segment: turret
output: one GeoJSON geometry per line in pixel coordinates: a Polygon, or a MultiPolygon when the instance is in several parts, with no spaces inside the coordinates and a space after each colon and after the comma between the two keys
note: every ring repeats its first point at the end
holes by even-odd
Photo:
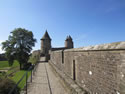
{"type": "Polygon", "coordinates": [[[41,55],[44,56],[48,55],[49,53],[50,48],[51,50],[51,39],[47,31],[47,29],[44,35],[41,39],[41,55]]]}
{"type": "Polygon", "coordinates": [[[73,48],[74,46],[73,47],[73,42],[71,36],[70,35],[68,36],[67,37],[65,41],[65,47],[68,48],[73,48]]]}

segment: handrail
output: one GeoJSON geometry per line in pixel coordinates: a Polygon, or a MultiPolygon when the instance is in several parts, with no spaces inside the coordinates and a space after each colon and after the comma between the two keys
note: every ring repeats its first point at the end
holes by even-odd
{"type": "MultiPolygon", "coordinates": [[[[14,91],[22,80],[23,80],[23,79],[26,75],[26,88],[27,89],[27,83],[27,79],[28,71],[31,70],[31,74],[32,74],[32,70],[30,69],[32,69],[32,65],[24,74],[22,77],[13,88],[14,89],[10,89],[12,90],[7,94],[13,94],[14,91]]],[[[26,94],[27,94],[27,91],[26,89],[26,92],[26,94]]],[[[31,75],[31,76],[32,76],[33,75],[31,75]]]]}
{"type": "Polygon", "coordinates": [[[35,65],[34,70],[33,68],[33,73],[34,75],[38,66],[38,61],[35,65]]]}

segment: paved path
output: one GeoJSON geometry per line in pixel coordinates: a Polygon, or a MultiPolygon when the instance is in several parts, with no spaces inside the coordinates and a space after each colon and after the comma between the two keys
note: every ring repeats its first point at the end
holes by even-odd
{"type": "Polygon", "coordinates": [[[32,83],[28,86],[28,94],[68,94],[66,89],[64,89],[64,88],[61,84],[57,75],[54,74],[56,73],[53,73],[52,69],[51,69],[49,64],[47,63],[39,63],[36,74],[35,75],[33,78],[33,79],[32,83]]]}

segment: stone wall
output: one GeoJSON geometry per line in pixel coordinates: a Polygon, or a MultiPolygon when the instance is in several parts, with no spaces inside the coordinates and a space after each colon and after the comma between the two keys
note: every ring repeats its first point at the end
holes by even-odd
{"type": "Polygon", "coordinates": [[[125,72],[125,42],[119,42],[117,43],[107,44],[103,45],[99,45],[87,47],[71,49],[66,50],[52,51],[50,53],[50,62],[66,75],[73,79],[75,82],[83,88],[87,90],[90,94],[125,94],[125,76],[124,78],[125,72]]]}
{"type": "Polygon", "coordinates": [[[41,54],[45,55],[49,53],[49,51],[51,48],[51,40],[47,39],[42,39],[41,42],[41,54]]]}

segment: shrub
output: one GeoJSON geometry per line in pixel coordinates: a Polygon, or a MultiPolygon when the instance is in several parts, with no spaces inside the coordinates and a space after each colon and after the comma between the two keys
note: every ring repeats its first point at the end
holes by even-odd
{"type": "MultiPolygon", "coordinates": [[[[0,94],[8,94],[13,88],[16,84],[15,82],[10,79],[6,78],[0,78],[0,94]]],[[[18,86],[14,91],[13,94],[19,94],[20,90],[18,86]]]]}
{"type": "Polygon", "coordinates": [[[30,55],[29,62],[31,62],[33,64],[35,64],[39,61],[40,57],[40,51],[34,51],[33,53],[32,51],[31,57],[30,55]]]}
{"type": "Polygon", "coordinates": [[[28,64],[24,64],[24,70],[28,70],[32,65],[32,63],[30,62],[26,63],[28,64]]]}

